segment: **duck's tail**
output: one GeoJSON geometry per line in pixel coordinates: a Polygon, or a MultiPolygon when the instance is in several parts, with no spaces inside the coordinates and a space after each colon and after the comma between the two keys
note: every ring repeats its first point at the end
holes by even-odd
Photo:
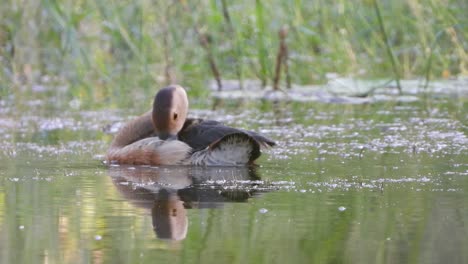
{"type": "Polygon", "coordinates": [[[242,131],[244,132],[250,136],[258,142],[261,147],[265,147],[266,148],[275,146],[276,144],[274,141],[262,135],[252,131],[248,131],[244,130],[242,131]]]}
{"type": "Polygon", "coordinates": [[[202,150],[194,152],[190,158],[190,162],[192,165],[211,166],[236,166],[252,164],[261,154],[260,149],[260,145],[256,139],[245,133],[240,132],[229,134],[223,137],[202,150]]]}

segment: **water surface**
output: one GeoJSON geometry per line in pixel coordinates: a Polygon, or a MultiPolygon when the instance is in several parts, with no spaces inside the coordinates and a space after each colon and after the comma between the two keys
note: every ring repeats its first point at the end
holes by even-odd
{"type": "Polygon", "coordinates": [[[467,108],[466,98],[444,96],[404,103],[390,100],[368,104],[295,103],[241,100],[216,102],[216,110],[207,110],[212,106],[195,103],[191,116],[216,119],[234,126],[259,131],[279,142],[277,147],[265,150],[256,168],[216,168],[105,166],[101,161],[114,132],[124,122],[145,109],[113,110],[80,110],[71,104],[51,104],[55,98],[20,101],[3,98],[0,102],[0,263],[146,263],[152,262],[231,263],[468,263],[468,167],[467,108]]]}

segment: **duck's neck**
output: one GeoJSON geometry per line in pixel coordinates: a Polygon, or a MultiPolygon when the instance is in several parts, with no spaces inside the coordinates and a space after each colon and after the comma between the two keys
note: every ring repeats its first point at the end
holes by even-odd
{"type": "Polygon", "coordinates": [[[152,120],[152,111],[149,111],[125,124],[118,132],[114,138],[111,144],[110,148],[121,148],[137,141],[155,134],[155,132],[152,120]]]}

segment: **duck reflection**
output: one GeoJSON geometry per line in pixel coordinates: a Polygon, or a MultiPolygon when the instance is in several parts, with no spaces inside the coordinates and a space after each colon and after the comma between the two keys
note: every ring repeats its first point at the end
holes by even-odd
{"type": "Polygon", "coordinates": [[[215,208],[222,207],[223,203],[230,202],[244,202],[259,192],[261,182],[254,167],[162,167],[156,168],[119,166],[109,168],[109,173],[116,188],[126,199],[136,206],[151,210],[153,228],[157,237],[161,239],[182,240],[187,236],[188,222],[186,209],[197,208],[215,208]]]}

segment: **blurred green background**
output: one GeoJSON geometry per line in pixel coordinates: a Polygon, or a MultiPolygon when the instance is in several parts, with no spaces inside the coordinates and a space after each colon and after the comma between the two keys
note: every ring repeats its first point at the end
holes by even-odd
{"type": "Polygon", "coordinates": [[[138,92],[151,93],[167,83],[176,82],[190,88],[191,95],[201,95],[207,92],[208,82],[214,79],[211,63],[214,63],[221,79],[260,80],[263,85],[272,85],[280,39],[278,33],[281,28],[287,28],[288,74],[293,84],[316,84],[325,82],[327,73],[366,79],[387,78],[446,78],[468,74],[468,15],[468,2],[463,0],[393,1],[324,1],[285,1],[277,0],[235,1],[217,0],[207,1],[154,1],[144,0],[122,1],[80,0],[3,0],[0,6],[0,95],[29,91],[36,85],[65,87],[69,98],[77,97],[92,106],[122,104],[117,95],[138,92]],[[392,55],[395,63],[392,67],[392,55]]]}

